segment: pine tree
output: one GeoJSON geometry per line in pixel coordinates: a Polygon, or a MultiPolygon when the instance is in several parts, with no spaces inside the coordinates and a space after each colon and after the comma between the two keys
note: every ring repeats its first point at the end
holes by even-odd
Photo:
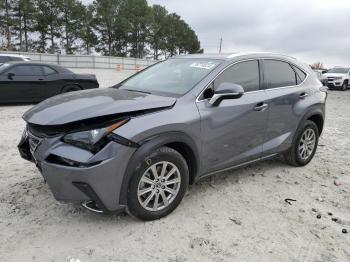
{"type": "Polygon", "coordinates": [[[35,8],[39,11],[36,14],[36,21],[35,30],[40,34],[39,39],[37,42],[37,50],[41,52],[47,51],[50,53],[54,53],[60,49],[56,40],[62,38],[62,12],[59,10],[63,3],[62,0],[48,0],[50,1],[42,0],[36,0],[36,4],[35,8]],[[49,48],[46,48],[48,42],[50,43],[49,48]]]}
{"type": "Polygon", "coordinates": [[[85,8],[82,3],[75,0],[62,0],[61,4],[59,8],[62,14],[62,20],[63,30],[62,39],[63,45],[65,49],[66,54],[72,54],[79,48],[76,44],[76,40],[78,39],[79,32],[83,23],[82,20],[84,19],[83,15],[84,15],[85,8]]]}
{"type": "Polygon", "coordinates": [[[28,52],[29,48],[29,34],[34,30],[33,26],[33,22],[35,11],[33,3],[31,0],[21,0],[17,1],[14,1],[13,6],[14,15],[13,18],[13,31],[15,32],[17,41],[16,45],[20,51],[24,51],[28,52]]]}
{"type": "Polygon", "coordinates": [[[91,52],[91,48],[95,46],[97,43],[97,37],[94,31],[94,26],[93,7],[94,6],[91,5],[87,6],[83,6],[83,8],[81,12],[82,17],[81,20],[81,25],[80,30],[78,30],[79,41],[80,43],[79,48],[83,50],[86,54],[90,54],[91,52]]]}

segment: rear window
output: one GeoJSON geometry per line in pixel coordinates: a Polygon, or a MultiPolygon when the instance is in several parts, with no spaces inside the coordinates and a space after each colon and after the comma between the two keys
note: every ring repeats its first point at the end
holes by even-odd
{"type": "Polygon", "coordinates": [[[288,63],[282,61],[274,60],[264,60],[264,73],[265,79],[267,86],[268,89],[273,88],[284,87],[289,86],[293,86],[297,84],[296,75],[295,71],[292,68],[288,63]]]}

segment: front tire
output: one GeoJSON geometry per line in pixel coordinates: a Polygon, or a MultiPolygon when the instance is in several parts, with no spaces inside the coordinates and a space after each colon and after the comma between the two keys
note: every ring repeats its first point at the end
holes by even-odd
{"type": "Polygon", "coordinates": [[[307,120],[303,124],[297,131],[291,148],[286,152],[284,156],[287,163],[293,166],[304,166],[308,164],[313,158],[317,148],[319,135],[319,131],[317,125],[313,121],[307,120]]]}
{"type": "Polygon", "coordinates": [[[167,215],[173,211],[179,204],[184,196],[188,186],[189,180],[189,170],[186,161],[180,153],[169,147],[160,147],[144,159],[136,168],[129,184],[127,200],[128,212],[133,216],[146,221],[158,219],[167,215]]]}
{"type": "Polygon", "coordinates": [[[343,84],[341,88],[342,91],[346,91],[346,90],[348,86],[348,82],[346,79],[343,83],[343,84]]]}

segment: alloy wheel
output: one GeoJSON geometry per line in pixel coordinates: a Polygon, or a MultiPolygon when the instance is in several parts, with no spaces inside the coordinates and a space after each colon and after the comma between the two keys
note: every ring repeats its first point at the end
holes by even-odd
{"type": "Polygon", "coordinates": [[[314,130],[310,128],[307,128],[303,133],[300,140],[298,148],[299,157],[303,160],[307,160],[312,154],[314,150],[316,143],[316,135],[314,130]]]}
{"type": "Polygon", "coordinates": [[[137,192],[138,200],[141,206],[147,210],[152,211],[158,211],[163,209],[170,205],[170,204],[176,197],[179,191],[181,183],[181,177],[179,169],[172,163],[167,161],[162,161],[154,164],[147,169],[143,174],[139,182],[137,192]]]}

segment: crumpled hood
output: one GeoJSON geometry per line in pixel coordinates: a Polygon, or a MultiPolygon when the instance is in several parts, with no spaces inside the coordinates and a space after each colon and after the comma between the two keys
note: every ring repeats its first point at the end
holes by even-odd
{"type": "Polygon", "coordinates": [[[94,118],[101,116],[115,115],[123,113],[129,113],[140,111],[174,106],[177,98],[166,97],[142,93],[133,91],[123,90],[112,88],[104,88],[102,89],[96,89],[73,92],[60,95],[50,98],[40,103],[32,108],[23,115],[23,119],[30,124],[41,125],[61,125],[83,120],[94,118]]]}

